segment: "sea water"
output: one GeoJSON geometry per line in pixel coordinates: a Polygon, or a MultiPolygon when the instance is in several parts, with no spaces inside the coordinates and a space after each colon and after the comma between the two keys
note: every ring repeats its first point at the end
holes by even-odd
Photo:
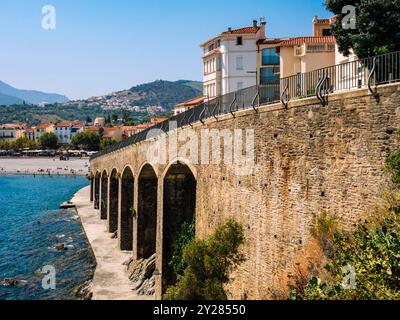
{"type": "Polygon", "coordinates": [[[88,185],[88,180],[83,177],[13,176],[0,176],[0,300],[17,300],[76,299],[74,292],[77,286],[92,278],[95,262],[78,216],[75,210],[59,210],[59,205],[63,202],[71,199],[78,190],[88,185]],[[18,285],[10,286],[1,285],[3,279],[14,279],[18,281],[18,285]],[[57,250],[56,246],[63,244],[67,250],[57,250]]]}

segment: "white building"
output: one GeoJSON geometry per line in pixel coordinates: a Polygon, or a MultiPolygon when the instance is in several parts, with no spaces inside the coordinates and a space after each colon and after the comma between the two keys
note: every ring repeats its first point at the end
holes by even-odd
{"type": "Polygon", "coordinates": [[[57,123],[54,127],[54,132],[56,135],[58,139],[58,144],[65,145],[69,145],[71,142],[72,138],[75,134],[79,132],[83,132],[84,128],[84,124],[80,122],[59,122],[61,123],[57,123]]]}
{"type": "Polygon", "coordinates": [[[200,45],[203,50],[204,76],[204,97],[210,98],[236,91],[248,87],[255,86],[257,82],[257,42],[262,39],[265,39],[265,30],[266,24],[263,20],[259,26],[255,19],[252,26],[238,29],[227,28],[228,30],[200,45]]]}

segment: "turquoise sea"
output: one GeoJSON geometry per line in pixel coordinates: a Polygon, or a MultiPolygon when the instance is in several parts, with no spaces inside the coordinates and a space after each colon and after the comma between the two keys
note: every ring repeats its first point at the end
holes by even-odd
{"type": "Polygon", "coordinates": [[[59,205],[63,202],[71,199],[76,192],[83,187],[88,185],[87,179],[83,177],[52,177],[14,176],[0,176],[0,300],[20,300],[75,299],[73,292],[76,287],[91,279],[95,264],[93,256],[79,219],[75,210],[59,210],[59,205]],[[45,266],[53,266],[55,271],[55,289],[44,289],[42,285],[44,275],[42,271],[45,266]],[[9,286],[1,285],[5,278],[18,280],[18,284],[9,286]],[[68,250],[57,251],[56,246],[63,244],[68,250]]]}

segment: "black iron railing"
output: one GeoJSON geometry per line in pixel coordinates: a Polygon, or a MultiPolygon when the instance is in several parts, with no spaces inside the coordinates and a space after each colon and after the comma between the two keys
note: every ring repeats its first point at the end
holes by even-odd
{"type": "Polygon", "coordinates": [[[323,106],[328,105],[328,97],[330,93],[361,88],[367,88],[375,95],[376,86],[400,81],[400,52],[391,53],[332,66],[305,73],[303,73],[280,79],[280,83],[273,83],[260,86],[254,86],[214,98],[192,109],[172,117],[167,121],[158,124],[101,151],[90,158],[93,159],[151,138],[162,133],[182,127],[192,125],[196,122],[204,123],[205,119],[231,114],[235,116],[235,112],[253,108],[257,113],[257,108],[261,105],[266,105],[281,102],[286,108],[290,100],[317,96],[323,106]],[[176,126],[169,125],[174,122],[176,126]]]}

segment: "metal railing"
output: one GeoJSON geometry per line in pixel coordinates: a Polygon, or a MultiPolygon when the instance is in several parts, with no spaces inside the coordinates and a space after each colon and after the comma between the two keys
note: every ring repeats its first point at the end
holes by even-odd
{"type": "Polygon", "coordinates": [[[177,128],[192,125],[196,122],[204,123],[206,119],[228,114],[235,116],[236,112],[252,108],[257,113],[259,105],[266,105],[281,102],[286,108],[290,100],[311,97],[317,97],[323,106],[328,105],[328,97],[330,93],[360,88],[368,88],[373,95],[376,91],[375,86],[400,81],[400,51],[332,66],[305,73],[295,75],[280,79],[280,83],[273,83],[260,86],[254,86],[214,98],[196,107],[172,117],[167,121],[160,123],[105,149],[90,158],[93,159],[151,138],[162,133],[166,133],[177,128]],[[169,127],[171,122],[175,122],[176,126],[169,127]]]}

